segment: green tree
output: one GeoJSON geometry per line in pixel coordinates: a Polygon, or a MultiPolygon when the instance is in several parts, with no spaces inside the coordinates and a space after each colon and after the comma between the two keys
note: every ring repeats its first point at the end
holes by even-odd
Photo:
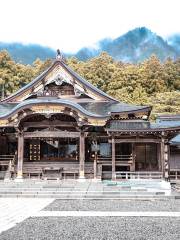
{"type": "Polygon", "coordinates": [[[154,55],[153,54],[150,58],[140,65],[140,72],[141,82],[142,86],[148,94],[151,94],[157,92],[162,92],[168,90],[164,81],[164,74],[163,67],[159,59],[154,55]]]}

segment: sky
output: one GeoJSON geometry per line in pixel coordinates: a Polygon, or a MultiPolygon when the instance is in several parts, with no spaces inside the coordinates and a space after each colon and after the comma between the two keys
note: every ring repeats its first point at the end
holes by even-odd
{"type": "Polygon", "coordinates": [[[0,0],[0,42],[7,42],[36,43],[56,49],[58,48],[65,52],[74,52],[85,46],[94,46],[97,41],[106,37],[115,38],[135,28],[144,26],[150,29],[165,38],[170,35],[176,33],[180,33],[180,0],[0,0]]]}

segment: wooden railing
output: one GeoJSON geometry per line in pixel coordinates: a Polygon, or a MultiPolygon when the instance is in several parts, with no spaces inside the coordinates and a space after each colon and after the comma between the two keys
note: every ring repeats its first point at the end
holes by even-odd
{"type": "Polygon", "coordinates": [[[4,167],[8,167],[3,170],[0,170],[0,178],[4,178],[4,180],[8,180],[11,179],[12,175],[11,177],[12,174],[10,173],[14,172],[15,159],[15,155],[0,155],[0,166],[4,167]]]}
{"type": "Polygon", "coordinates": [[[170,179],[173,180],[180,180],[180,169],[170,169],[169,176],[170,179]]]}
{"type": "Polygon", "coordinates": [[[9,165],[9,162],[14,163],[15,157],[15,155],[0,155],[0,166],[5,166],[9,165]]]}
{"type": "Polygon", "coordinates": [[[8,169],[11,171],[14,166],[15,162],[15,155],[0,155],[0,166],[8,166],[8,169]]]}
{"type": "MultiPolygon", "coordinates": [[[[133,156],[131,155],[116,155],[115,157],[116,161],[132,161],[133,160],[133,156]]],[[[107,160],[112,161],[112,156],[106,156],[98,155],[97,158],[97,160],[107,160]]]]}
{"type": "MultiPolygon", "coordinates": [[[[120,160],[124,161],[128,161],[133,160],[133,156],[131,155],[117,155],[116,154],[115,159],[120,161],[120,160]]],[[[111,160],[112,158],[112,156],[106,156],[98,155],[97,158],[99,160],[111,160]]]]}
{"type": "MultiPolygon", "coordinates": [[[[23,174],[29,177],[30,178],[33,176],[38,176],[36,177],[41,178],[43,175],[43,169],[48,168],[50,168],[52,171],[56,169],[60,169],[61,167],[62,178],[66,179],[67,178],[69,177],[76,178],[79,176],[79,162],[44,162],[39,161],[35,162],[24,162],[23,167],[23,174]]],[[[85,166],[85,173],[91,175],[93,175],[93,163],[86,163],[85,166]]]]}
{"type": "Polygon", "coordinates": [[[116,179],[162,179],[163,177],[163,173],[161,172],[128,172],[122,171],[124,172],[116,172],[116,179]]]}

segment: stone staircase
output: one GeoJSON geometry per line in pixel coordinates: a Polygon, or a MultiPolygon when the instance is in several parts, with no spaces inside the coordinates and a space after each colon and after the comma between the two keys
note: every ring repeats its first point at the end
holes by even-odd
{"type": "Polygon", "coordinates": [[[3,183],[5,182],[0,182],[0,198],[44,198],[67,199],[131,199],[135,198],[142,199],[156,199],[173,198],[174,196],[171,191],[170,183],[160,180],[132,180],[116,182],[108,181],[99,182],[95,182],[91,180],[87,180],[82,182],[75,180],[48,181],[35,180],[27,180],[21,183],[11,182],[3,183]]]}
{"type": "Polygon", "coordinates": [[[179,180],[175,182],[172,182],[172,189],[173,189],[178,193],[180,193],[180,180],[179,180]]]}

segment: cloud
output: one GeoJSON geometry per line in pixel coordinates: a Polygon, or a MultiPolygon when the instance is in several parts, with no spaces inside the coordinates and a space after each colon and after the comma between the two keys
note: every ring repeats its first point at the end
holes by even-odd
{"type": "Polygon", "coordinates": [[[109,37],[114,38],[136,27],[145,26],[149,28],[160,35],[165,36],[179,31],[180,14],[179,16],[180,0],[94,0],[43,0],[7,0],[5,1],[1,1],[0,27],[1,31],[0,37],[0,41],[13,41],[25,43],[36,43],[49,46],[55,49],[59,48],[65,51],[76,51],[83,46],[91,46],[96,42],[105,37],[109,37]]]}

